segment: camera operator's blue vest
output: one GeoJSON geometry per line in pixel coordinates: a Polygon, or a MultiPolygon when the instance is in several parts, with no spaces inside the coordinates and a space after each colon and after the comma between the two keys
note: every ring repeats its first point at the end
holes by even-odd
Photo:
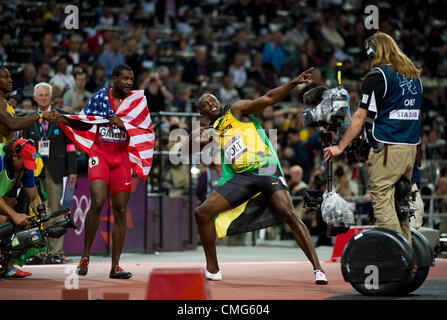
{"type": "Polygon", "coordinates": [[[419,78],[415,79],[413,78],[407,79],[404,75],[400,75],[396,72],[391,70],[391,65],[384,65],[374,68],[379,70],[384,77],[385,83],[385,91],[381,106],[377,112],[372,131],[374,138],[379,142],[391,144],[397,144],[416,145],[420,143],[421,135],[421,130],[419,117],[422,94],[422,85],[419,78]]]}

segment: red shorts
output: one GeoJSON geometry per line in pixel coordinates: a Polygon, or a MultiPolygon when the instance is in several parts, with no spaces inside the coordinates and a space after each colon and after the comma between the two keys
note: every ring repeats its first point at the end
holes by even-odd
{"type": "Polygon", "coordinates": [[[101,140],[98,136],[89,152],[88,171],[88,181],[90,182],[94,180],[102,180],[106,182],[108,186],[108,190],[109,194],[124,192],[131,192],[131,184],[132,180],[131,169],[131,165],[127,148],[128,141],[123,143],[107,142],[101,140]]]}

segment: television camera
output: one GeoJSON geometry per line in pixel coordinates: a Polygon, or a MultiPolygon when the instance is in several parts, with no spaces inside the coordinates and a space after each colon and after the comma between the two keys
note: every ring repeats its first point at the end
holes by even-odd
{"type": "Polygon", "coordinates": [[[6,262],[11,259],[20,257],[23,254],[30,248],[45,247],[47,243],[46,241],[46,237],[59,238],[64,235],[69,228],[75,230],[77,228],[69,212],[63,220],[59,221],[48,227],[45,226],[45,223],[52,219],[64,214],[71,209],[66,208],[56,211],[49,215],[46,214],[46,207],[42,204],[37,205],[37,216],[28,218],[31,222],[25,230],[23,227],[19,227],[10,222],[0,226],[0,248],[1,250],[0,263],[6,262]]]}
{"type": "MultiPolygon", "coordinates": [[[[337,63],[337,67],[338,87],[330,89],[324,86],[320,86],[307,91],[303,98],[305,105],[310,106],[303,111],[303,123],[304,127],[319,127],[321,132],[323,148],[332,145],[332,137],[335,132],[341,137],[346,130],[350,122],[351,117],[349,103],[349,93],[341,86],[341,63],[337,63]]],[[[332,191],[332,161],[328,161],[326,166],[327,186],[327,191],[320,190],[306,191],[304,194],[304,206],[310,208],[316,208],[321,210],[322,216],[328,227],[327,232],[328,237],[347,232],[354,221],[354,216],[347,202],[339,196],[336,192],[332,191]]]]}

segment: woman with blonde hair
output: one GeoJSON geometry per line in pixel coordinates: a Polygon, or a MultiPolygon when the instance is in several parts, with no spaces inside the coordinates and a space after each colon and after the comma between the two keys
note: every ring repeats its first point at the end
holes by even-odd
{"type": "Polygon", "coordinates": [[[398,217],[396,210],[394,197],[395,185],[399,180],[404,179],[410,183],[417,153],[417,146],[420,142],[421,136],[421,130],[419,116],[423,87],[420,79],[421,69],[416,67],[412,61],[400,50],[393,38],[384,33],[378,32],[366,40],[365,47],[369,60],[370,69],[363,81],[360,105],[352,117],[351,123],[338,145],[325,148],[325,160],[329,160],[342,153],[352,140],[363,131],[362,133],[371,147],[368,159],[368,173],[370,181],[372,202],[377,225],[399,232],[411,243],[411,233],[407,217],[398,217]]]}

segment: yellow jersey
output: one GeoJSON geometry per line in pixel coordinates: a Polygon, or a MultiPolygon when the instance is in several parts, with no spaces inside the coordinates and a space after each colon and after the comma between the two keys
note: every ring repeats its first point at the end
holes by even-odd
{"type": "Polygon", "coordinates": [[[221,157],[223,169],[230,169],[234,174],[243,172],[252,171],[271,163],[275,163],[280,167],[276,154],[267,137],[263,129],[253,115],[250,115],[251,122],[244,122],[236,118],[231,111],[231,105],[223,107],[222,115],[215,121],[213,126],[215,130],[214,134],[216,139],[219,143],[221,148],[221,157]]]}
{"type": "MultiPolygon", "coordinates": [[[[10,131],[6,134],[0,132],[0,143],[5,143],[13,139],[14,135],[14,133],[15,132],[7,130],[10,131]]],[[[14,118],[15,114],[15,111],[13,107],[9,104],[7,102],[7,112],[9,112],[14,118]]]]}

